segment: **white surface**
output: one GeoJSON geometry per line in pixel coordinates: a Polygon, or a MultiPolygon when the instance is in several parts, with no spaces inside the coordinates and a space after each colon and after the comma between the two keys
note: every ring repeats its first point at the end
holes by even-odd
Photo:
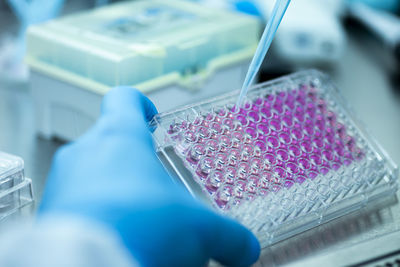
{"type": "MultiPolygon", "coordinates": [[[[354,264],[359,264],[375,258],[378,258],[384,255],[392,253],[399,250],[400,246],[400,232],[392,232],[394,233],[387,234],[372,240],[366,241],[356,245],[343,248],[333,252],[328,252],[316,257],[310,257],[306,259],[289,265],[293,267],[312,266],[336,267],[337,266],[348,266],[354,264]]],[[[371,262],[373,263],[362,265],[365,266],[383,266],[384,262],[371,262]]]]}

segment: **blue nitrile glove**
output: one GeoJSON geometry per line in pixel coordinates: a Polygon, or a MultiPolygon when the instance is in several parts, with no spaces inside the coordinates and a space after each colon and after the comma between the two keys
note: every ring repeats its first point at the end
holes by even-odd
{"type": "Polygon", "coordinates": [[[77,141],[60,149],[55,156],[39,215],[76,215],[102,223],[119,233],[126,246],[135,258],[145,266],[203,266],[210,257],[227,265],[244,266],[252,264],[257,260],[260,250],[259,244],[253,234],[236,222],[216,214],[192,198],[184,189],[173,182],[164,169],[156,155],[147,123],[156,113],[156,109],[148,99],[136,90],[126,87],[112,89],[104,98],[101,118],[91,130],[77,141]]]}
{"type": "Polygon", "coordinates": [[[234,3],[235,7],[238,11],[252,15],[259,17],[262,17],[262,14],[261,14],[259,9],[255,3],[251,0],[236,0],[234,3]]]}

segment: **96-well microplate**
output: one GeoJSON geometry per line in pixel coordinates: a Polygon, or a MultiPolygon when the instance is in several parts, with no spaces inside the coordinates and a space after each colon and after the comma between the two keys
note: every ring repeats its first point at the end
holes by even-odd
{"type": "Polygon", "coordinates": [[[188,180],[192,180],[201,191],[196,193],[206,198],[217,210],[237,218],[256,233],[263,243],[270,243],[310,228],[326,220],[340,216],[362,206],[379,195],[392,193],[397,189],[396,178],[396,168],[375,143],[364,131],[331,84],[323,75],[315,71],[309,71],[296,74],[257,87],[250,91],[243,107],[238,110],[234,105],[237,95],[231,94],[173,112],[159,115],[153,123],[157,128],[154,134],[159,150],[163,155],[164,161],[191,190],[188,180]]]}

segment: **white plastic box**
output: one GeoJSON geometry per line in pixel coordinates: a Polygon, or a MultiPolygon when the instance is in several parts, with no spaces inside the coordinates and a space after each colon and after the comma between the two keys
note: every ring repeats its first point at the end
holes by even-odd
{"type": "Polygon", "coordinates": [[[260,26],[257,19],[246,15],[218,10],[208,9],[198,4],[182,1],[145,0],[147,1],[128,1],[58,19],[29,29],[27,37],[27,62],[31,69],[31,78],[38,132],[46,137],[57,136],[67,140],[74,139],[85,131],[98,116],[102,97],[110,88],[120,85],[129,85],[137,88],[149,96],[161,112],[166,110],[240,87],[258,41],[260,26]]]}
{"type": "Polygon", "coordinates": [[[372,202],[377,202],[395,194],[398,187],[398,168],[368,133],[328,78],[317,71],[304,71],[256,86],[249,90],[244,106],[237,110],[235,106],[239,93],[235,92],[177,110],[157,115],[150,125],[155,130],[153,135],[160,158],[171,175],[186,186],[193,196],[202,200],[218,211],[237,219],[254,232],[264,247],[359,209],[372,202]]]}
{"type": "Polygon", "coordinates": [[[18,157],[1,152],[0,153],[0,220],[15,212],[22,207],[29,204],[33,202],[33,194],[31,180],[24,177],[24,163],[22,159],[18,157]]]}

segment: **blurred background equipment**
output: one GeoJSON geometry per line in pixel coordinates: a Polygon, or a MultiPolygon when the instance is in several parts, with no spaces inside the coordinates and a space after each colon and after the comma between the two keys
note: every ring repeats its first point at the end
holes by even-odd
{"type": "MultiPolygon", "coordinates": [[[[338,16],[339,6],[332,4],[332,1],[307,0],[296,0],[288,9],[287,14],[282,22],[279,32],[276,37],[274,45],[274,53],[277,60],[270,65],[267,62],[267,70],[272,68],[275,69],[280,67],[280,65],[289,65],[295,70],[309,67],[334,65],[341,59],[346,41],[346,37],[338,16]]],[[[264,17],[268,17],[271,12],[273,1],[258,1],[258,5],[264,17]]]]}
{"type": "MultiPolygon", "coordinates": [[[[373,32],[376,38],[382,41],[397,55],[399,50],[396,45],[399,27],[398,23],[399,19],[396,15],[400,10],[400,0],[385,0],[381,1],[369,0],[297,0],[288,10],[288,14],[283,20],[278,33],[274,41],[267,59],[263,65],[261,81],[279,75],[307,68],[335,69],[343,58],[343,52],[346,48],[348,36],[345,31],[343,21],[349,17],[357,19],[373,32]]],[[[272,11],[275,0],[196,0],[202,4],[212,7],[235,10],[256,16],[265,23],[272,11]]]]}
{"type": "Polygon", "coordinates": [[[400,7],[400,1],[396,0],[345,0],[346,2],[350,4],[357,3],[362,3],[369,6],[374,9],[384,10],[389,11],[395,13],[399,11],[400,7]]]}
{"type": "Polygon", "coordinates": [[[30,1],[24,0],[7,0],[7,2],[14,13],[19,22],[19,31],[17,36],[8,35],[4,36],[0,36],[0,72],[3,79],[10,79],[20,81],[27,81],[28,77],[28,70],[23,61],[25,53],[25,37],[26,31],[29,26],[30,25],[46,21],[56,17],[60,12],[64,4],[64,0],[34,0],[30,1]]]}
{"type": "MultiPolygon", "coordinates": [[[[6,32],[0,35],[0,80],[4,80],[12,82],[27,82],[29,77],[28,68],[24,62],[24,58],[26,49],[26,30],[31,25],[41,23],[58,17],[61,13],[65,4],[65,0],[7,0],[1,5],[4,5],[3,9],[9,8],[13,13],[19,24],[18,32],[6,32]]],[[[92,0],[96,6],[100,6],[108,4],[110,0],[92,0]]]]}
{"type": "Polygon", "coordinates": [[[96,0],[96,6],[103,6],[108,4],[109,2],[109,0],[96,0]]]}
{"type": "Polygon", "coordinates": [[[99,114],[102,97],[110,88],[120,85],[132,85],[148,95],[161,111],[186,104],[241,87],[244,77],[258,41],[259,23],[255,18],[242,14],[213,9],[203,9],[198,4],[181,1],[154,1],[127,1],[52,21],[29,29],[27,39],[27,61],[31,69],[31,83],[35,106],[37,129],[42,136],[49,137],[57,136],[66,140],[75,139],[90,127],[99,114]]]}
{"type": "Polygon", "coordinates": [[[349,5],[349,15],[353,18],[357,20],[367,28],[384,46],[386,48],[390,49],[400,64],[400,18],[393,14],[387,11],[375,9],[365,4],[358,2],[349,5]]]}
{"type": "MultiPolygon", "coordinates": [[[[266,60],[263,65],[262,71],[265,73],[286,73],[305,68],[314,67],[332,68],[341,59],[346,42],[346,37],[340,19],[344,7],[342,1],[330,0],[298,0],[293,2],[287,11],[287,14],[281,23],[279,31],[276,36],[266,60]]],[[[218,1],[200,0],[201,3],[213,7],[235,10],[256,16],[262,21],[266,23],[272,12],[275,0],[220,0],[218,1]]]]}

